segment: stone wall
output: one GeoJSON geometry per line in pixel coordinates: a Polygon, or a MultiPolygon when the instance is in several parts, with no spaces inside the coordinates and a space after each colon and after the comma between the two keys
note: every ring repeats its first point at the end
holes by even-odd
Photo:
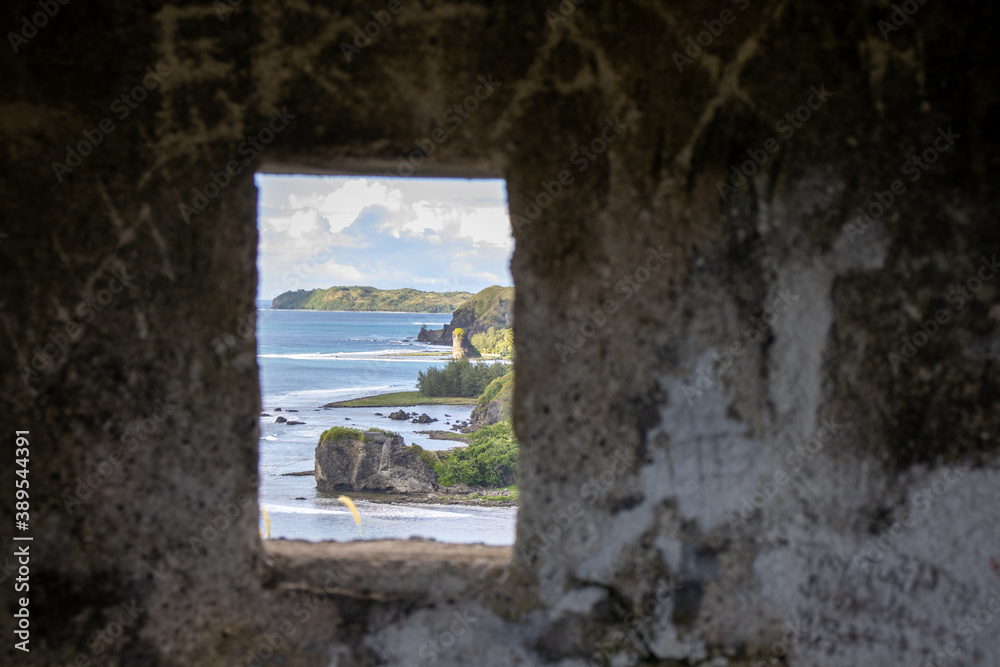
{"type": "MultiPolygon", "coordinates": [[[[775,0],[704,3],[626,2],[221,2],[57,3],[12,2],[0,11],[10,47],[4,54],[0,315],[8,428],[31,431],[31,654],[2,646],[7,664],[212,665],[516,665],[655,664],[752,665],[775,656],[790,665],[922,664],[937,652],[964,665],[994,665],[1000,657],[991,593],[1000,583],[998,428],[1000,424],[997,195],[992,190],[998,159],[995,8],[981,3],[793,3],[775,0]],[[514,419],[522,445],[518,539],[512,550],[409,542],[357,544],[261,543],[257,535],[256,482],[259,395],[254,336],[256,171],[505,177],[515,229],[517,372],[514,419]]],[[[0,509],[14,516],[13,466],[3,464],[0,509]]],[[[10,560],[4,560],[4,608],[15,609],[10,560]]]]}

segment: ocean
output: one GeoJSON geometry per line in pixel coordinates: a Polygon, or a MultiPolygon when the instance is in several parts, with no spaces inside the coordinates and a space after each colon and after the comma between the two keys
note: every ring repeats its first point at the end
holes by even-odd
{"type": "MultiPolygon", "coordinates": [[[[360,531],[348,509],[331,496],[317,492],[313,476],[285,476],[314,469],[314,450],[321,432],[335,425],[362,429],[376,427],[401,433],[407,445],[415,443],[431,451],[452,448],[453,442],[430,439],[416,432],[430,429],[449,430],[448,422],[469,419],[470,406],[425,406],[406,408],[439,419],[432,425],[417,425],[376,416],[394,411],[386,408],[322,408],[325,403],[390,392],[415,390],[418,372],[433,366],[442,367],[448,359],[403,355],[407,353],[446,352],[445,347],[424,345],[415,341],[421,325],[437,329],[452,319],[449,314],[269,310],[258,309],[256,326],[263,412],[260,422],[260,503],[269,515],[272,538],[343,541],[360,539],[360,531]],[[277,416],[306,423],[293,426],[275,423],[277,416]]],[[[465,506],[384,504],[359,500],[356,504],[364,522],[364,539],[424,537],[446,542],[513,544],[516,509],[465,506]]]]}

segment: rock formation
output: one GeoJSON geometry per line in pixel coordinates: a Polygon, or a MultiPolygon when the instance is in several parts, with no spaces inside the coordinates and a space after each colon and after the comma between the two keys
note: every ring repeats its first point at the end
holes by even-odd
{"type": "Polygon", "coordinates": [[[460,424],[463,430],[474,431],[483,426],[494,424],[512,416],[513,372],[493,381],[482,394],[470,415],[469,423],[464,426],[460,424]]]}
{"type": "Polygon", "coordinates": [[[445,324],[442,329],[428,329],[423,325],[417,335],[417,341],[428,344],[437,345],[452,345],[452,332],[450,324],[445,324]]]}
{"type": "Polygon", "coordinates": [[[437,489],[437,477],[431,468],[419,458],[416,450],[406,447],[401,436],[380,431],[362,432],[354,429],[336,428],[323,433],[315,451],[315,475],[317,490],[327,492],[341,492],[358,491],[380,493],[426,493],[437,489]]]}
{"type": "Polygon", "coordinates": [[[418,342],[439,345],[453,345],[453,333],[460,329],[464,330],[466,338],[469,342],[474,334],[485,332],[491,327],[499,329],[511,328],[513,320],[514,288],[494,285],[481,291],[466,301],[454,311],[451,323],[438,330],[429,330],[422,327],[417,338],[418,342]]]}
{"type": "Polygon", "coordinates": [[[458,328],[453,331],[452,336],[452,353],[454,359],[473,358],[478,358],[482,356],[477,349],[472,346],[468,333],[462,328],[458,328]]]}
{"type": "Polygon", "coordinates": [[[411,420],[411,423],[420,424],[427,424],[439,421],[435,418],[432,418],[425,413],[423,413],[411,420]]]}

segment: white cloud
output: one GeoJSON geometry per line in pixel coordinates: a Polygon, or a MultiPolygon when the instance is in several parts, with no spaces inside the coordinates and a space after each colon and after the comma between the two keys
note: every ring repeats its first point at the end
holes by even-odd
{"type": "Polygon", "coordinates": [[[475,292],[491,284],[510,285],[509,260],[513,249],[504,183],[497,180],[421,179],[384,179],[349,177],[300,177],[257,175],[258,202],[260,298],[269,298],[291,289],[364,284],[384,288],[412,287],[427,290],[463,290],[475,292]]]}

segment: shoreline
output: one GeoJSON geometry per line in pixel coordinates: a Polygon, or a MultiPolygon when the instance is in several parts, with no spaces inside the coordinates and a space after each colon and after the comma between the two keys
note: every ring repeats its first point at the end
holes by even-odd
{"type": "MultiPolygon", "coordinates": [[[[303,308],[286,308],[258,307],[257,310],[270,310],[278,312],[320,312],[343,313],[374,313],[383,314],[432,315],[451,315],[454,310],[449,310],[437,312],[425,311],[392,311],[370,310],[339,310],[325,309],[303,308]]],[[[442,324],[448,324],[447,322],[442,324]]]]}
{"type": "Polygon", "coordinates": [[[392,408],[415,407],[425,405],[440,405],[473,406],[477,405],[477,397],[431,397],[425,396],[416,391],[406,391],[404,392],[394,392],[332,402],[320,406],[324,408],[392,408]]]}
{"type": "MultiPolygon", "coordinates": [[[[352,492],[348,492],[353,501],[362,500],[379,504],[418,505],[467,506],[492,507],[503,508],[518,507],[519,500],[490,500],[488,496],[476,498],[470,497],[498,490],[488,489],[465,492],[433,492],[425,494],[352,492]]],[[[316,491],[319,497],[337,498],[331,493],[316,491]]]]}
{"type": "MultiPolygon", "coordinates": [[[[315,491],[317,497],[328,498],[337,498],[341,495],[349,495],[354,500],[361,500],[381,504],[422,505],[456,505],[490,507],[518,507],[519,499],[507,499],[511,494],[510,487],[490,488],[486,487],[470,489],[467,491],[455,490],[445,487],[439,491],[426,493],[374,492],[359,492],[355,491],[333,492],[315,491]],[[493,497],[504,498],[504,500],[492,500],[493,497]]],[[[290,473],[282,473],[281,476],[292,477],[314,476],[313,470],[290,473]]]]}

